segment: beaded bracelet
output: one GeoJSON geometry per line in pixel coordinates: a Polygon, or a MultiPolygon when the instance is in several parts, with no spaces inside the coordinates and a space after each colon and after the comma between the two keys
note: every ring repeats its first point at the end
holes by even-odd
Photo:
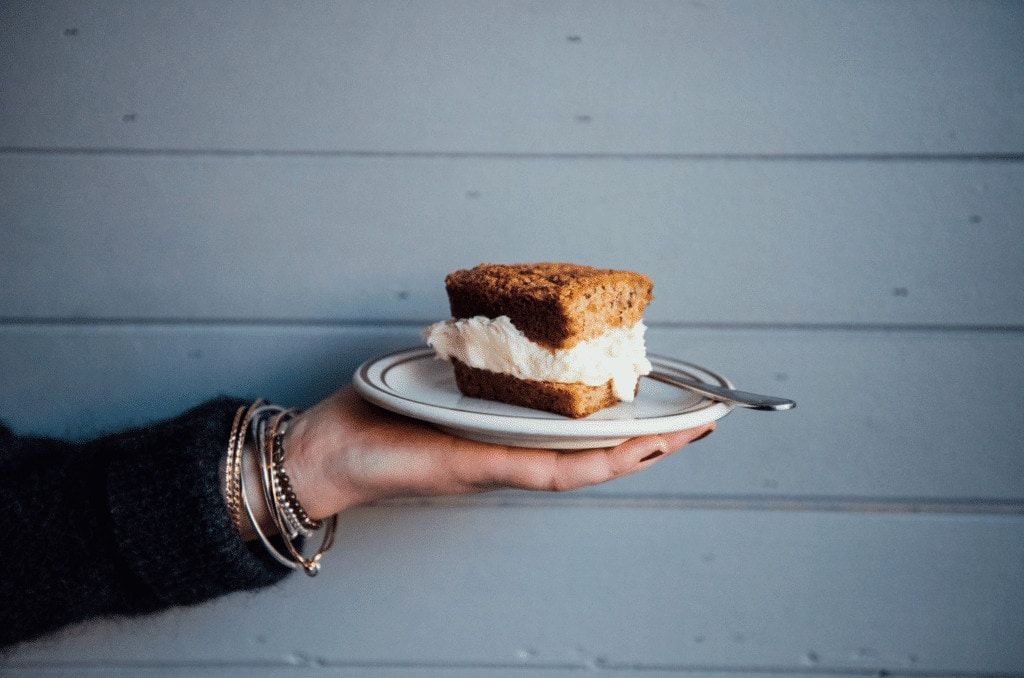
{"type": "MultiPolygon", "coordinates": [[[[309,529],[300,522],[294,508],[288,504],[283,494],[276,491],[272,494],[276,502],[284,508],[284,522],[287,529],[287,534],[289,538],[293,539],[300,535],[304,537],[311,537],[316,527],[309,529]]],[[[253,420],[254,435],[253,440],[258,449],[262,449],[267,445],[266,430],[267,425],[266,417],[258,417],[253,420]]],[[[286,477],[283,467],[283,456],[280,461],[274,460],[275,472],[279,470],[286,477]]],[[[281,425],[281,437],[290,420],[290,419],[285,418],[281,425]]],[[[284,408],[272,406],[276,413],[284,412],[284,408]]]]}
{"type": "MultiPolygon", "coordinates": [[[[284,521],[282,505],[277,502],[275,497],[279,491],[276,480],[276,471],[269,442],[265,447],[260,449],[261,470],[264,481],[263,488],[269,505],[273,507],[270,512],[275,524],[282,533],[286,532],[284,521]]],[[[317,551],[311,558],[307,558],[288,540],[283,540],[286,548],[299,566],[303,568],[307,575],[314,576],[319,572],[321,559],[323,555],[333,544],[337,522],[337,514],[330,518],[324,533],[321,544],[317,551]]],[[[269,425],[270,429],[269,441],[273,441],[274,437],[278,435],[280,425],[285,418],[291,418],[296,413],[293,409],[276,414],[269,425]]]]}
{"type": "Polygon", "coordinates": [[[276,479],[281,491],[279,499],[286,511],[286,516],[296,523],[297,530],[308,536],[322,527],[322,521],[314,520],[309,517],[299,501],[291,485],[291,481],[284,467],[284,450],[283,439],[287,432],[287,427],[290,420],[286,420],[282,424],[280,432],[272,438],[271,444],[272,450],[272,457],[276,474],[276,479]]]}

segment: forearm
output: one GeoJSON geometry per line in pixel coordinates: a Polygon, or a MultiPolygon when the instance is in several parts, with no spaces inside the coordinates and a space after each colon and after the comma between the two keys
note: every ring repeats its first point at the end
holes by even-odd
{"type": "Polygon", "coordinates": [[[106,485],[106,460],[96,449],[55,440],[19,438],[7,431],[0,445],[0,531],[6,540],[0,551],[0,647],[72,622],[127,607],[129,598],[140,609],[156,605],[152,597],[130,573],[118,553],[104,489],[106,485]]]}
{"type": "Polygon", "coordinates": [[[289,571],[268,559],[261,549],[246,544],[231,524],[223,498],[222,470],[231,418],[241,401],[222,398],[204,404],[170,420],[77,445],[55,440],[18,438],[8,432],[0,442],[0,490],[5,510],[0,511],[0,531],[18,540],[18,548],[1,548],[0,644],[7,644],[98,614],[145,612],[176,605],[196,603],[234,590],[252,588],[277,581],[289,571]]]}

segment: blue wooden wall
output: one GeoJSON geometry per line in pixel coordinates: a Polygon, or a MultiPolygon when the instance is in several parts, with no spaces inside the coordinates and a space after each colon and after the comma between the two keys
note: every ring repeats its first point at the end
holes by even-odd
{"type": "Polygon", "coordinates": [[[321,577],[137,620],[100,620],[18,648],[0,661],[0,673],[37,676],[483,676],[685,676],[1024,675],[1024,5],[1018,2],[713,1],[136,2],[0,3],[0,415],[19,431],[82,437],[171,415],[220,391],[305,406],[333,391],[369,355],[417,342],[421,325],[446,316],[443,274],[482,261],[565,260],[641,270],[653,276],[657,300],[649,309],[651,349],[709,365],[749,388],[793,396],[801,407],[788,415],[733,414],[712,437],[640,475],[569,494],[501,493],[468,498],[386,502],[343,514],[341,537],[321,577]]]}

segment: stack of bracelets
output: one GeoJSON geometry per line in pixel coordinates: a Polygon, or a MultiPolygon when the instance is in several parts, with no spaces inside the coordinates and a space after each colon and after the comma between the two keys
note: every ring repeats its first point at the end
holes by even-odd
{"type": "Polygon", "coordinates": [[[333,544],[337,522],[336,514],[325,522],[311,519],[298,501],[284,467],[284,438],[290,421],[299,413],[295,410],[283,408],[258,400],[247,406],[242,406],[236,413],[229,438],[225,478],[225,497],[235,529],[242,530],[243,510],[251,523],[254,531],[273,558],[290,569],[303,569],[310,577],[319,573],[321,557],[333,544]],[[273,525],[279,530],[286,553],[282,553],[260,527],[250,504],[243,467],[243,459],[247,438],[251,438],[251,447],[259,468],[263,495],[273,525]],[[321,544],[316,553],[307,559],[292,542],[299,536],[310,537],[320,528],[324,528],[321,544]]]}

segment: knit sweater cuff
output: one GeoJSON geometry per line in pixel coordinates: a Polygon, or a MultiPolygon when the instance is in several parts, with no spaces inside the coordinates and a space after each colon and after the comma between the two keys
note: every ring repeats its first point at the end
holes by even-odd
{"type": "Polygon", "coordinates": [[[116,539],[127,565],[152,593],[158,606],[194,604],[229,592],[273,584],[291,571],[272,560],[257,544],[251,546],[244,542],[231,522],[222,491],[222,470],[231,424],[236,410],[244,401],[223,397],[207,402],[163,423],[118,434],[108,461],[108,500],[116,539]]]}

